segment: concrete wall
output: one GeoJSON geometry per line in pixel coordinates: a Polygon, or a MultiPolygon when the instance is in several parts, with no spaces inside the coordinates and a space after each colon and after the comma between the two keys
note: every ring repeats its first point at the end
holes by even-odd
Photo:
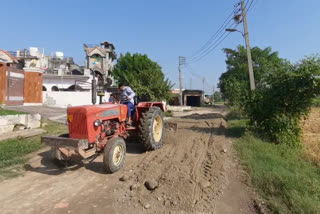
{"type": "Polygon", "coordinates": [[[168,111],[178,112],[182,112],[187,110],[191,110],[191,106],[173,106],[167,105],[166,108],[168,111]]]}
{"type": "MultiPolygon", "coordinates": [[[[58,92],[43,92],[43,104],[46,105],[50,106],[66,108],[66,107],[71,106],[92,105],[91,92],[76,92],[60,91],[58,92]]],[[[109,98],[109,93],[106,93],[105,98],[104,96],[102,101],[107,102],[109,98]]],[[[95,103],[99,103],[99,97],[97,97],[97,102],[95,103]]]]}
{"type": "Polygon", "coordinates": [[[46,87],[46,88],[49,93],[54,85],[60,89],[67,89],[71,86],[76,84],[76,83],[81,87],[85,89],[90,88],[91,88],[91,85],[82,83],[82,82],[86,82],[91,83],[92,77],[90,76],[77,75],[69,76],[58,76],[48,75],[44,75],[43,80],[43,86],[46,87]]]}
{"type": "Polygon", "coordinates": [[[25,127],[26,128],[31,129],[35,128],[39,128],[41,124],[41,118],[40,114],[32,114],[34,115],[28,114],[22,114],[20,115],[6,115],[0,116],[0,134],[6,133],[8,132],[12,132],[15,126],[18,125],[24,125],[25,127]]]}

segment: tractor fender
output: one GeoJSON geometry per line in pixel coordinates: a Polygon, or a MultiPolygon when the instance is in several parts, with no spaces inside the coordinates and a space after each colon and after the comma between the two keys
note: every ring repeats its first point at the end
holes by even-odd
{"type": "Polygon", "coordinates": [[[163,111],[165,111],[165,108],[163,103],[161,102],[142,102],[138,103],[137,107],[138,111],[139,109],[143,111],[144,110],[150,109],[150,108],[154,107],[158,107],[163,111]]]}

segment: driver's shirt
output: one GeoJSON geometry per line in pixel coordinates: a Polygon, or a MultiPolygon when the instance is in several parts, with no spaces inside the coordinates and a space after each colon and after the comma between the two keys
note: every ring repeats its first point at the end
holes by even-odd
{"type": "Polygon", "coordinates": [[[122,102],[124,101],[128,101],[132,103],[133,105],[134,103],[134,99],[133,99],[135,95],[134,91],[128,86],[126,86],[122,92],[122,102]],[[127,97],[130,99],[126,100],[126,98],[127,97]]]}

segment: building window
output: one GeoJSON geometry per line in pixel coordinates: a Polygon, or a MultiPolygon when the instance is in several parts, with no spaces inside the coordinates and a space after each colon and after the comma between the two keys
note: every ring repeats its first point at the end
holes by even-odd
{"type": "Polygon", "coordinates": [[[46,87],[44,85],[42,88],[42,91],[47,91],[46,87]]]}
{"type": "Polygon", "coordinates": [[[101,63],[102,59],[100,55],[96,54],[92,56],[92,60],[91,61],[92,65],[101,65],[101,63]]]}

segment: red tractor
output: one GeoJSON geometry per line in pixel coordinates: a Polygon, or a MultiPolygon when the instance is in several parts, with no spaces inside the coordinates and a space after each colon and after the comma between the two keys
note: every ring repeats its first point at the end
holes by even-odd
{"type": "Polygon", "coordinates": [[[67,114],[69,134],[64,135],[57,137],[46,136],[42,137],[42,143],[51,146],[53,157],[59,160],[69,160],[71,156],[76,155],[85,159],[103,152],[103,162],[105,170],[110,173],[118,171],[124,164],[126,153],[126,147],[125,140],[130,134],[137,133],[141,142],[147,150],[152,150],[159,149],[163,143],[164,125],[163,114],[164,108],[162,102],[141,102],[136,107],[134,117],[135,127],[130,127],[126,126],[127,114],[128,109],[126,105],[107,103],[106,104],[71,107],[67,108],[67,114]]]}

